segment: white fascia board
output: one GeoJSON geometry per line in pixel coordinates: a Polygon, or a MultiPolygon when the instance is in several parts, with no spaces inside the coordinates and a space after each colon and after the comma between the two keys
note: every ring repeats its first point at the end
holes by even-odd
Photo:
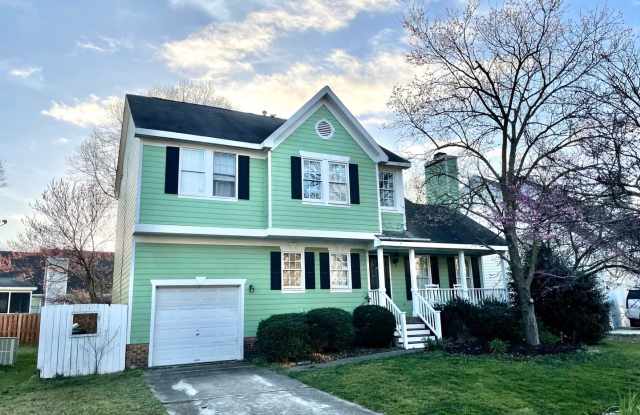
{"type": "Polygon", "coordinates": [[[507,251],[507,246],[502,246],[492,245],[488,246],[479,244],[461,244],[445,243],[402,241],[384,240],[376,239],[374,242],[374,247],[398,247],[415,248],[438,249],[461,250],[475,250],[498,251],[507,251]]]}
{"type": "Polygon", "coordinates": [[[0,287],[0,291],[3,292],[32,292],[38,289],[36,288],[38,287],[0,287]]]}
{"type": "Polygon", "coordinates": [[[270,135],[263,143],[264,147],[275,148],[288,137],[288,136],[300,123],[308,118],[321,104],[323,99],[327,100],[327,107],[338,120],[342,122],[344,126],[375,162],[387,162],[388,158],[385,153],[359,122],[334,93],[329,86],[324,86],[283,124],[270,135]],[[359,138],[363,139],[368,145],[364,146],[359,138]]]}
{"type": "Polygon", "coordinates": [[[218,279],[212,278],[210,279],[205,276],[200,277],[196,277],[192,279],[172,279],[150,280],[152,287],[165,287],[198,286],[233,286],[244,287],[247,279],[218,279]]]}
{"type": "Polygon", "coordinates": [[[231,147],[252,149],[257,150],[262,150],[263,148],[262,144],[257,144],[225,139],[205,136],[180,133],[152,129],[136,128],[135,131],[135,135],[142,138],[151,138],[155,137],[160,138],[165,138],[182,141],[219,145],[231,147]]]}
{"type": "Polygon", "coordinates": [[[169,235],[192,236],[201,236],[206,237],[210,236],[231,237],[268,238],[316,238],[321,239],[325,238],[336,239],[362,240],[373,241],[375,238],[375,233],[339,231],[328,231],[278,228],[262,229],[247,229],[191,226],[171,225],[138,224],[135,228],[134,235],[169,235]]]}
{"type": "Polygon", "coordinates": [[[350,163],[350,157],[337,155],[319,153],[315,152],[303,151],[301,150],[299,153],[302,158],[333,161],[346,163],[350,163]]]}
{"type": "Polygon", "coordinates": [[[389,166],[405,168],[409,168],[411,167],[411,163],[399,162],[388,161],[383,163],[385,166],[389,166]]]}

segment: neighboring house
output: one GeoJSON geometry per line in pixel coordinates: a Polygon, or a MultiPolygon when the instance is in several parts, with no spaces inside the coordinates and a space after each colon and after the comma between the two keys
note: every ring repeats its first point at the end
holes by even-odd
{"type": "MultiPolygon", "coordinates": [[[[41,307],[47,304],[52,304],[64,302],[86,302],[86,289],[77,279],[68,277],[69,261],[62,252],[26,252],[0,251],[0,314],[13,313],[39,313],[41,307]]],[[[111,286],[113,263],[113,253],[99,253],[101,258],[97,266],[104,270],[104,282],[106,286],[111,286]]]]}
{"type": "Polygon", "coordinates": [[[259,322],[273,314],[305,311],[320,307],[337,307],[350,311],[369,300],[393,311],[398,325],[398,343],[403,347],[420,347],[426,334],[441,334],[439,317],[432,304],[455,295],[465,295],[475,301],[486,296],[506,296],[506,290],[485,289],[482,256],[505,249],[503,240],[465,216],[453,211],[454,219],[441,221],[442,206],[420,206],[404,200],[403,170],[411,166],[407,160],[380,146],[328,87],[324,87],[287,120],[212,107],[132,95],[126,97],[116,182],[119,201],[113,292],[113,303],[130,304],[127,350],[127,366],[156,366],[243,358],[244,346],[251,347],[259,322]]]}

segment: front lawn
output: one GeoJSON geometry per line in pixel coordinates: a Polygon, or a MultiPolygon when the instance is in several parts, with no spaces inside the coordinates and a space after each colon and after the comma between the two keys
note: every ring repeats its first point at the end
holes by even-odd
{"type": "Polygon", "coordinates": [[[609,338],[602,344],[577,353],[521,359],[489,356],[456,356],[438,352],[428,352],[330,368],[291,373],[290,375],[307,384],[388,415],[399,414],[517,414],[524,415],[541,414],[568,415],[601,414],[610,406],[616,404],[624,393],[638,390],[640,383],[640,340],[609,338]]]}
{"type": "Polygon", "coordinates": [[[166,413],[160,404],[152,395],[143,380],[142,371],[128,371],[121,374],[40,380],[36,371],[36,349],[23,347],[19,352],[17,364],[13,367],[0,366],[0,414],[75,414],[83,413],[96,414],[116,414],[120,415],[129,413],[160,414],[166,413]]]}

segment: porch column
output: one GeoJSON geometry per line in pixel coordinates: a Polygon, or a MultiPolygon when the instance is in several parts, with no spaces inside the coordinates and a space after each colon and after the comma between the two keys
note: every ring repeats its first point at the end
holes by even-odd
{"type": "MultiPolygon", "coordinates": [[[[410,287],[412,294],[412,298],[416,299],[415,298],[418,294],[417,276],[416,267],[415,249],[411,248],[409,250],[409,260],[410,282],[411,286],[410,287]]],[[[413,314],[415,317],[418,313],[417,306],[417,301],[412,301],[413,314]]]]}
{"type": "Polygon", "coordinates": [[[386,289],[385,284],[384,272],[385,272],[383,247],[379,246],[377,249],[378,276],[379,284],[379,289],[381,293],[385,293],[386,289]]]}
{"type": "Polygon", "coordinates": [[[463,251],[459,251],[458,256],[458,270],[459,272],[458,279],[462,289],[465,290],[468,288],[467,285],[467,277],[466,279],[467,274],[466,267],[465,256],[463,251]]]}

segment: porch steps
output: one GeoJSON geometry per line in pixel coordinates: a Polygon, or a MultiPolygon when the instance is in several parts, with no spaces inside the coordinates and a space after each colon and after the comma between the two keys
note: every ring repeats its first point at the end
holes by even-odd
{"type": "MultiPolygon", "coordinates": [[[[435,340],[436,338],[428,327],[419,318],[409,317],[407,319],[407,334],[408,342],[407,349],[424,349],[424,345],[427,340],[435,340]]],[[[396,331],[395,334],[395,344],[397,347],[404,348],[400,333],[396,331]]]]}

